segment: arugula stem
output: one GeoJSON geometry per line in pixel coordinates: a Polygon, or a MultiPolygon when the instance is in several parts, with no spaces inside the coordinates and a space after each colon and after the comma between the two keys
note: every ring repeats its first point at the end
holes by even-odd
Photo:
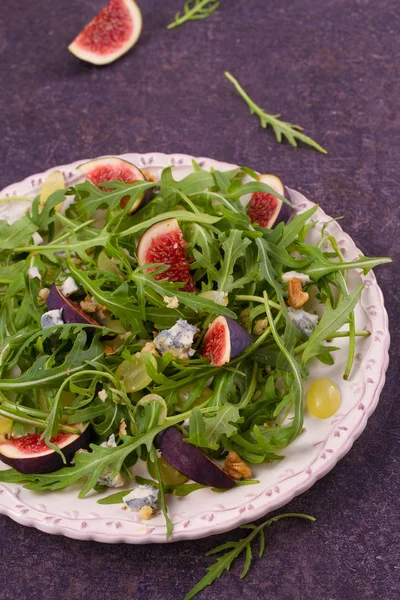
{"type": "MultiPolygon", "coordinates": [[[[351,335],[350,331],[345,331],[343,332],[337,332],[333,334],[332,334],[324,341],[332,340],[337,338],[341,338],[350,337],[351,335]]],[[[304,350],[308,343],[307,341],[297,346],[294,350],[294,354],[296,355],[300,354],[304,350]]],[[[357,337],[369,337],[371,332],[367,331],[357,331],[359,332],[354,332],[354,336],[357,337]]],[[[328,346],[326,350],[329,350],[328,346]]]]}
{"type": "MultiPolygon", "coordinates": [[[[4,410],[0,407],[0,415],[8,418],[14,421],[17,421],[34,427],[40,429],[45,429],[47,425],[46,422],[33,419],[26,418],[9,411],[4,410]]],[[[65,432],[76,434],[81,433],[77,429],[67,425],[59,424],[58,427],[59,430],[65,432]]]]}
{"type": "Polygon", "coordinates": [[[257,383],[257,377],[258,367],[257,363],[254,363],[252,369],[251,378],[250,376],[250,381],[243,397],[238,405],[238,409],[240,410],[246,407],[250,402],[253,396],[256,389],[257,383]]]}
{"type": "MultiPolygon", "coordinates": [[[[241,301],[257,302],[262,304],[266,303],[265,302],[264,298],[260,296],[248,295],[236,295],[235,298],[236,300],[241,301]]],[[[281,305],[277,303],[270,300],[268,300],[268,304],[273,308],[275,308],[279,310],[281,310],[281,305]]]]}

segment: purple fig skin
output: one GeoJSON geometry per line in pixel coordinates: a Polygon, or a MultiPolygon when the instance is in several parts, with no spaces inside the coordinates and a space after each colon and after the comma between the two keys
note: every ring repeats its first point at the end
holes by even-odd
{"type": "MultiPolygon", "coordinates": [[[[277,225],[282,222],[286,225],[291,216],[293,211],[292,207],[285,203],[281,202],[279,208],[279,204],[276,210],[280,210],[279,211],[278,215],[275,220],[269,228],[275,227],[277,225]]],[[[285,197],[287,197],[286,194],[285,192],[285,197]]]]}
{"type": "Polygon", "coordinates": [[[221,489],[230,489],[235,486],[235,482],[197,447],[185,442],[183,434],[173,427],[169,427],[161,432],[157,435],[154,442],[156,447],[162,452],[162,456],[176,469],[185,476],[200,484],[221,489]]]}
{"type": "MultiPolygon", "coordinates": [[[[2,453],[2,446],[8,443],[0,444],[0,460],[24,474],[41,474],[53,472],[65,466],[61,456],[55,450],[45,454],[34,453],[30,456],[14,458],[6,456],[2,453]]],[[[68,438],[61,443],[60,447],[65,457],[67,464],[71,462],[76,452],[80,449],[88,449],[93,437],[91,426],[89,424],[77,439],[75,434],[71,434],[72,442],[68,442],[68,438]]]]}
{"type": "Polygon", "coordinates": [[[50,310],[58,309],[59,310],[63,309],[62,316],[64,322],[68,324],[73,323],[85,323],[99,326],[100,324],[94,319],[84,312],[77,303],[64,296],[59,288],[53,283],[50,288],[50,292],[46,302],[47,308],[50,310]]]}
{"type": "Polygon", "coordinates": [[[225,317],[229,330],[230,339],[231,347],[230,359],[231,359],[237,356],[246,348],[252,343],[252,336],[240,325],[236,321],[229,317],[225,317]]]}

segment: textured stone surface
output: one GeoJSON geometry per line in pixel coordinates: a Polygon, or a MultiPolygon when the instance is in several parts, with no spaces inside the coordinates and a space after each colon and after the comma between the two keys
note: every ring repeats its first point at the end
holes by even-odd
{"type": "MultiPolygon", "coordinates": [[[[380,268],[377,273],[391,318],[392,359],[381,401],[362,436],[334,470],[305,494],[289,503],[288,510],[308,512],[319,519],[314,526],[295,521],[276,524],[265,558],[257,562],[244,581],[239,580],[239,566],[198,597],[202,599],[321,600],[394,600],[400,597],[399,565],[396,557],[399,541],[399,404],[398,399],[400,246],[399,241],[399,109],[400,86],[398,78],[400,19],[398,0],[244,0],[221,0],[221,9],[209,19],[168,32],[164,28],[184,0],[142,0],[144,30],[137,48],[112,66],[99,69],[80,62],[66,51],[67,44],[103,4],[103,0],[77,0],[21,2],[0,1],[1,92],[0,97],[1,145],[0,187],[57,164],[108,153],[159,151],[211,156],[280,175],[286,183],[316,201],[332,216],[344,215],[343,227],[353,236],[360,248],[371,255],[390,255],[396,264],[380,268]],[[271,132],[264,132],[222,74],[225,69],[237,76],[253,98],[271,112],[282,112],[286,119],[300,124],[330,152],[326,157],[304,147],[296,149],[276,143],[271,132]]],[[[125,598],[145,600],[178,600],[201,577],[210,560],[203,553],[224,540],[238,538],[238,531],[215,538],[166,546],[108,546],[46,535],[1,517],[0,544],[2,548],[0,600],[62,600],[125,598]]]]}

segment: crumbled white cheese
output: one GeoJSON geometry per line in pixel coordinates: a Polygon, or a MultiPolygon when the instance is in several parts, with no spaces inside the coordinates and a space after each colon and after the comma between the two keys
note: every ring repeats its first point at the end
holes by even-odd
{"type": "Polygon", "coordinates": [[[287,272],[282,274],[281,279],[282,282],[287,283],[292,279],[295,278],[299,279],[302,284],[310,283],[311,281],[310,277],[306,274],[294,271],[289,271],[287,272]]]}
{"type": "Polygon", "coordinates": [[[39,278],[37,279],[41,280],[41,275],[37,267],[30,267],[28,270],[28,275],[30,279],[39,278]]]}
{"type": "Polygon", "coordinates": [[[32,239],[35,246],[41,245],[43,242],[44,241],[42,237],[38,232],[34,232],[32,235],[32,239]]]}
{"type": "Polygon", "coordinates": [[[174,356],[178,358],[188,358],[196,352],[191,346],[192,346],[195,334],[199,331],[195,326],[191,325],[185,320],[179,319],[171,329],[161,331],[154,340],[157,349],[160,353],[162,355],[169,352],[174,356]]]}
{"type": "Polygon", "coordinates": [[[79,290],[79,287],[75,281],[72,277],[68,277],[62,284],[61,287],[61,291],[64,296],[68,297],[73,294],[79,290]]]}
{"type": "Polygon", "coordinates": [[[106,486],[110,488],[115,488],[122,487],[125,483],[125,479],[123,475],[119,473],[112,479],[111,476],[112,471],[107,470],[98,478],[97,484],[102,486],[106,486]]]}
{"type": "Polygon", "coordinates": [[[59,325],[64,324],[62,316],[63,309],[54,309],[56,310],[51,310],[43,314],[41,318],[41,325],[42,329],[46,329],[55,325],[59,325]]]}
{"type": "Polygon", "coordinates": [[[178,298],[175,296],[171,297],[169,296],[165,296],[164,295],[163,300],[167,307],[171,309],[178,308],[179,304],[178,298]]]}
{"type": "Polygon", "coordinates": [[[155,488],[151,485],[137,485],[130,493],[123,497],[123,501],[126,507],[134,511],[140,511],[143,507],[148,506],[156,510],[159,508],[159,490],[155,488]]]}
{"type": "Polygon", "coordinates": [[[293,309],[292,307],[288,307],[288,311],[289,317],[294,324],[296,328],[300,330],[304,335],[309,336],[315,329],[317,325],[318,321],[318,316],[307,312],[302,309],[293,309]]]}
{"type": "Polygon", "coordinates": [[[115,434],[111,434],[108,439],[107,441],[101,443],[100,446],[102,447],[113,448],[117,446],[115,439],[115,434]]]}
{"type": "Polygon", "coordinates": [[[98,394],[99,399],[103,402],[105,402],[108,397],[107,391],[103,389],[99,391],[98,394]]]}

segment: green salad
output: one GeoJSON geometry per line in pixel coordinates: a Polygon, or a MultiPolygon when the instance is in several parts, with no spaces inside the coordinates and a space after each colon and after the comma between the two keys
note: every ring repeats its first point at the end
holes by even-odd
{"type": "MultiPolygon", "coordinates": [[[[310,244],[307,234],[316,224],[317,205],[299,215],[291,206],[290,196],[276,176],[259,176],[249,168],[207,172],[193,162],[193,172],[176,182],[172,167],[164,169],[158,181],[121,159],[109,159],[109,165],[94,161],[81,167],[87,180],[65,189],[58,173],[52,174],[24,216],[11,224],[0,221],[0,459],[11,467],[0,471],[0,482],[22,482],[30,490],[55,491],[79,482],[81,498],[94,489],[101,493],[100,503],[120,502],[146,519],[162,509],[170,536],[172,529],[167,510],[169,494],[185,495],[204,486],[219,491],[254,482],[258,464],[283,460],[286,448],[302,433],[305,401],[302,384],[308,378],[310,360],[315,359],[329,365],[335,361],[335,338],[349,337],[348,358],[344,373],[347,379],[352,369],[356,336],[369,336],[368,330],[358,331],[353,313],[363,286],[350,291],[346,282],[349,268],[366,272],[390,259],[362,257],[347,263],[334,237],[323,227],[317,244],[310,244]],[[140,459],[148,462],[148,478],[135,477],[135,463],[140,459]],[[123,486],[124,490],[105,496],[104,491],[123,486]]],[[[320,418],[330,417],[341,404],[337,383],[318,381],[308,399],[309,410],[320,418]]]]}

